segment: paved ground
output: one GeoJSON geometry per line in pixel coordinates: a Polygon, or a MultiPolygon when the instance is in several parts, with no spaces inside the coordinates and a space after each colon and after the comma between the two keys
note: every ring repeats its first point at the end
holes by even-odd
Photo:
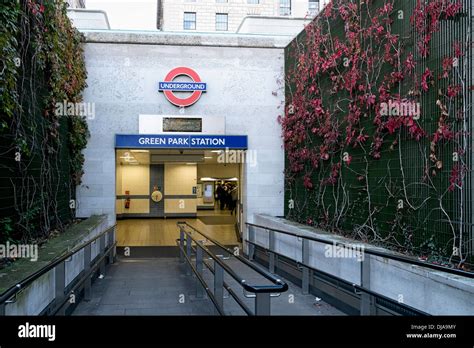
{"type": "MultiPolygon", "coordinates": [[[[73,315],[214,315],[214,310],[212,304],[209,299],[196,299],[196,279],[185,275],[184,269],[178,258],[138,258],[134,259],[121,257],[116,263],[108,267],[106,276],[102,279],[97,279],[93,285],[91,301],[82,301],[75,310],[73,315]]],[[[316,302],[314,295],[302,295],[301,289],[290,283],[290,289],[279,297],[272,298],[272,314],[277,315],[345,315],[321,300],[316,302]]],[[[224,308],[227,315],[241,315],[245,314],[231,297],[224,299],[224,308]]],[[[249,283],[253,282],[262,283],[262,279],[250,269],[239,264],[238,273],[242,275],[249,283]]],[[[241,287],[228,276],[224,279],[253,310],[253,300],[244,297],[241,287]]],[[[208,284],[212,284],[212,273],[208,270],[203,273],[208,284]]],[[[231,259],[226,261],[235,267],[237,262],[231,259]]]]}

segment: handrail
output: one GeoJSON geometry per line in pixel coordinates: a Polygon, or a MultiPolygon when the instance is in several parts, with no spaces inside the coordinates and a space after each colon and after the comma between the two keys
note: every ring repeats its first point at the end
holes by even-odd
{"type": "Polygon", "coordinates": [[[192,271],[196,275],[197,283],[197,297],[203,297],[201,286],[209,296],[216,309],[219,314],[224,315],[224,298],[223,289],[227,289],[229,293],[246,314],[253,315],[270,315],[271,300],[272,294],[279,296],[280,293],[288,290],[288,285],[280,279],[276,277],[272,274],[260,268],[238,255],[233,254],[233,252],[212,238],[185,222],[177,222],[180,232],[180,237],[177,242],[181,255],[180,257],[182,262],[186,261],[190,265],[186,273],[190,275],[192,271]],[[239,261],[272,283],[271,285],[255,285],[249,284],[218,256],[205,245],[202,240],[197,240],[193,234],[195,233],[205,238],[219,248],[233,256],[239,261]],[[255,312],[253,313],[228,285],[224,280],[225,272],[236,281],[245,290],[254,294],[255,302],[255,312]],[[205,265],[214,275],[214,292],[211,292],[202,274],[205,265]],[[214,267],[204,260],[203,253],[206,253],[214,262],[214,267]],[[196,265],[194,266],[191,259],[193,252],[196,256],[196,265]],[[195,248],[192,246],[195,242],[195,248]]]}
{"type": "MultiPolygon", "coordinates": [[[[204,279],[199,273],[196,268],[192,263],[192,261],[188,255],[183,251],[185,250],[180,250],[183,252],[184,257],[185,257],[196,276],[199,282],[201,283],[216,309],[220,315],[223,315],[224,313],[218,304],[218,303],[214,295],[209,289],[204,279]]],[[[181,247],[178,243],[178,247],[181,249],[181,247]]]]}
{"type": "MultiPolygon", "coordinates": [[[[456,269],[449,268],[434,264],[428,263],[423,262],[415,259],[398,255],[395,255],[379,251],[367,249],[364,249],[364,253],[372,255],[391,259],[397,261],[407,263],[440,271],[470,278],[474,278],[474,273],[456,269]]],[[[349,243],[333,241],[330,241],[326,239],[310,236],[304,235],[297,233],[273,228],[269,227],[246,222],[246,225],[271,231],[292,236],[299,238],[327,244],[345,246],[343,247],[349,246],[349,243]]]]}
{"type": "MultiPolygon", "coordinates": [[[[221,249],[232,255],[237,259],[262,276],[273,283],[275,285],[253,285],[247,284],[245,280],[238,275],[226,264],[204,246],[203,247],[214,260],[232,277],[244,287],[248,291],[254,293],[273,293],[284,292],[288,290],[288,285],[280,279],[272,274],[258,267],[246,259],[239,255],[234,255],[233,252],[217,241],[185,222],[178,222],[177,226],[184,225],[190,228],[210,241],[221,249]]],[[[198,245],[199,245],[198,241],[192,236],[185,231],[184,232],[198,245]]]]}
{"type": "Polygon", "coordinates": [[[49,263],[40,269],[5,291],[0,295],[0,305],[6,302],[21,290],[25,288],[29,285],[34,281],[74,255],[81,250],[94,242],[117,227],[113,225],[93,238],[83,243],[62,255],[54,259],[49,263]]]}

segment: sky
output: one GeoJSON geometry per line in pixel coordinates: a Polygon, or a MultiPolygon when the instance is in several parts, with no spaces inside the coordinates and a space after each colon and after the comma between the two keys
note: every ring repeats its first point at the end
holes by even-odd
{"type": "Polygon", "coordinates": [[[156,24],[157,0],[86,0],[86,8],[103,10],[107,13],[111,29],[124,29],[147,30],[156,30],[156,24]]]}

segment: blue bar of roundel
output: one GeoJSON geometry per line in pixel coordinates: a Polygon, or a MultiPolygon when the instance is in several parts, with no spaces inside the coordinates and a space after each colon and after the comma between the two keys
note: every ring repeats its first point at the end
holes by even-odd
{"type": "Polygon", "coordinates": [[[236,149],[247,149],[248,144],[247,135],[195,135],[175,134],[177,135],[161,134],[154,135],[146,134],[117,134],[115,137],[115,148],[156,148],[171,149],[175,148],[180,149],[221,149],[225,148],[236,149]]]}

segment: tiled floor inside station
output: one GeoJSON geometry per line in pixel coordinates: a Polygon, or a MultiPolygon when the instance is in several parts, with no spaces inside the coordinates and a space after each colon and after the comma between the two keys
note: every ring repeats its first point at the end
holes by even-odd
{"type": "Polygon", "coordinates": [[[234,245],[238,244],[237,236],[235,228],[235,216],[231,215],[229,211],[205,211],[199,212],[197,218],[138,219],[134,219],[118,220],[116,236],[118,246],[126,246],[130,247],[145,246],[176,246],[176,241],[179,237],[179,230],[177,226],[177,221],[184,221],[225,245],[234,245]]]}

